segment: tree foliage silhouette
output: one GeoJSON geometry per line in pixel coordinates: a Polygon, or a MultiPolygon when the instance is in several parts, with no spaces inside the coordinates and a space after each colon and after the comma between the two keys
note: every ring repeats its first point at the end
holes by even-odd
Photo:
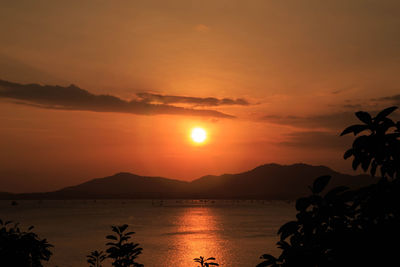
{"type": "Polygon", "coordinates": [[[96,250],[92,252],[87,256],[87,262],[88,262],[90,267],[102,267],[101,263],[107,258],[107,255],[102,251],[100,251],[100,252],[96,250]]]}
{"type": "Polygon", "coordinates": [[[363,124],[359,124],[353,125],[345,129],[341,134],[342,135],[353,133],[355,136],[366,131],[370,134],[366,135],[361,135],[355,139],[351,148],[345,152],[344,157],[346,159],[353,156],[352,166],[355,171],[360,164],[364,171],[368,171],[369,166],[371,175],[374,176],[378,167],[380,167],[381,176],[395,179],[400,177],[400,143],[399,139],[400,135],[400,121],[396,122],[386,117],[398,108],[394,106],[385,109],[378,113],[373,119],[369,113],[363,111],[355,112],[356,115],[363,124]]]}
{"type": "Polygon", "coordinates": [[[113,260],[112,265],[116,267],[130,267],[128,266],[140,267],[144,265],[135,262],[135,259],[142,253],[142,249],[137,243],[129,242],[128,241],[135,232],[125,232],[129,225],[125,224],[121,226],[111,226],[112,230],[115,234],[106,236],[107,239],[112,241],[107,243],[108,249],[105,251],[109,254],[107,257],[113,260]]]}
{"type": "Polygon", "coordinates": [[[264,260],[257,267],[270,266],[274,267],[283,266],[287,267],[292,266],[328,267],[339,266],[399,266],[400,261],[397,255],[397,245],[400,240],[400,187],[399,183],[400,129],[400,122],[395,123],[387,118],[397,107],[391,107],[382,111],[373,118],[369,113],[360,111],[355,114],[364,124],[350,126],[343,131],[341,135],[352,133],[356,135],[368,130],[368,135],[361,135],[354,140],[352,148],[346,151],[344,158],[353,157],[353,168],[360,166],[366,172],[370,167],[370,174],[375,175],[376,169],[380,169],[381,175],[379,182],[356,190],[351,190],[345,186],[336,187],[324,194],[322,193],[331,179],[328,175],[317,178],[311,188],[311,196],[299,198],[296,202],[296,220],[284,224],[279,230],[280,240],[277,245],[283,251],[278,258],[266,253],[260,257],[264,260]]]}
{"type": "Polygon", "coordinates": [[[53,253],[49,249],[54,246],[48,243],[46,239],[39,239],[36,233],[31,232],[33,226],[29,227],[27,232],[23,231],[19,228],[18,223],[13,224],[9,221],[4,222],[0,219],[0,266],[11,266],[42,267],[42,261],[48,261],[53,253]]]}
{"type": "Polygon", "coordinates": [[[198,258],[193,259],[194,261],[195,262],[200,264],[200,267],[218,266],[219,266],[219,264],[213,261],[217,260],[213,257],[208,258],[206,259],[202,256],[201,256],[198,258]]]}

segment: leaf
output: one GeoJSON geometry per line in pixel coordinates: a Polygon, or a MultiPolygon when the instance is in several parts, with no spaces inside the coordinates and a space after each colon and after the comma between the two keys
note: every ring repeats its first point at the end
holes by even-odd
{"type": "Polygon", "coordinates": [[[274,256],[267,254],[265,254],[260,257],[261,259],[265,259],[265,261],[257,265],[256,267],[263,267],[272,265],[276,263],[276,258],[274,256]]]}
{"type": "Polygon", "coordinates": [[[213,257],[209,257],[211,258],[207,258],[206,260],[217,260],[213,257]]]}
{"type": "Polygon", "coordinates": [[[119,228],[115,226],[111,226],[113,232],[120,234],[119,229],[119,228]]]}
{"type": "Polygon", "coordinates": [[[263,254],[260,258],[260,259],[275,260],[277,259],[273,256],[269,254],[263,254]]]}
{"type": "Polygon", "coordinates": [[[375,121],[378,122],[379,122],[389,115],[398,108],[397,106],[393,106],[388,108],[387,108],[378,113],[379,114],[375,117],[375,121]]]}
{"type": "Polygon", "coordinates": [[[361,163],[359,159],[356,157],[355,157],[352,163],[352,166],[353,170],[356,170],[360,163],[361,163]]]}
{"type": "Polygon", "coordinates": [[[354,150],[352,149],[348,149],[345,153],[343,157],[345,158],[343,159],[346,159],[350,157],[352,154],[353,156],[354,150]]]}
{"type": "Polygon", "coordinates": [[[329,182],[331,178],[331,176],[327,175],[325,176],[321,176],[316,179],[313,184],[312,189],[312,193],[317,194],[323,191],[323,190],[327,185],[329,182]]]}
{"type": "Polygon", "coordinates": [[[371,124],[372,123],[372,119],[369,113],[363,111],[359,111],[354,114],[358,117],[358,119],[361,121],[367,124],[371,124]]]}
{"type": "Polygon", "coordinates": [[[124,235],[132,235],[136,233],[134,232],[129,232],[124,235]]]}
{"type": "Polygon", "coordinates": [[[107,235],[106,238],[109,239],[114,240],[118,240],[117,237],[116,237],[112,235],[107,235]]]}
{"type": "Polygon", "coordinates": [[[296,232],[298,228],[298,222],[296,221],[291,221],[287,223],[286,222],[283,226],[282,225],[278,231],[278,234],[281,234],[281,240],[283,240],[287,238],[289,236],[296,232]]]}
{"type": "Polygon", "coordinates": [[[367,129],[368,129],[368,125],[353,125],[348,127],[339,135],[342,136],[350,133],[354,133],[354,135],[356,135],[361,132],[367,129]]]}
{"type": "Polygon", "coordinates": [[[126,224],[123,225],[118,227],[121,233],[123,232],[127,229],[128,225],[126,224]]]}
{"type": "MultiPolygon", "coordinates": [[[[279,241],[278,243],[277,241],[278,248],[283,249],[281,250],[286,250],[290,248],[291,246],[285,241],[279,241]]],[[[267,255],[269,254],[264,254],[267,255]]]]}

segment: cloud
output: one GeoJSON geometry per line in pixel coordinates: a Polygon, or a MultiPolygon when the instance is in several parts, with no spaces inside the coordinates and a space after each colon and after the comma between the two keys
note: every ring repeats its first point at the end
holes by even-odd
{"type": "Polygon", "coordinates": [[[72,85],[68,87],[33,84],[21,84],[0,80],[0,98],[5,98],[18,100],[18,104],[32,105],[36,107],[53,109],[74,110],[79,110],[101,112],[111,112],[126,113],[146,115],[169,114],[192,116],[214,117],[221,118],[233,118],[235,117],[215,110],[186,108],[163,104],[153,104],[135,100],[127,101],[111,95],[96,95],[72,85]]]}
{"type": "Polygon", "coordinates": [[[389,96],[373,99],[374,100],[380,102],[388,102],[394,105],[399,106],[400,106],[400,94],[395,95],[389,96]]]}
{"type": "Polygon", "coordinates": [[[332,132],[312,131],[306,131],[304,132],[293,132],[286,135],[288,140],[278,143],[282,145],[293,147],[305,148],[314,149],[330,149],[342,151],[351,146],[352,136],[341,136],[337,133],[332,132]]]}
{"type": "Polygon", "coordinates": [[[302,117],[298,116],[288,116],[268,115],[261,118],[261,120],[276,124],[292,126],[300,128],[321,128],[333,130],[343,129],[349,125],[353,124],[357,122],[357,118],[355,117],[354,112],[340,112],[334,113],[321,115],[309,116],[302,117]]]}
{"type": "Polygon", "coordinates": [[[233,99],[227,98],[220,99],[212,97],[203,98],[197,97],[179,96],[169,95],[165,95],[150,93],[138,93],[139,101],[147,103],[151,103],[174,104],[190,104],[196,106],[211,106],[234,105],[240,105],[245,106],[250,105],[248,101],[242,98],[233,99]]]}
{"type": "MultiPolygon", "coordinates": [[[[361,110],[369,112],[371,116],[375,116],[380,111],[386,107],[388,107],[387,105],[379,108],[375,105],[372,110],[362,108],[362,105],[354,104],[347,104],[342,107],[350,108],[354,111],[343,111],[325,114],[300,117],[302,116],[291,116],[269,115],[263,116],[260,120],[271,123],[296,127],[306,129],[324,129],[326,130],[340,132],[350,125],[361,123],[357,117],[355,116],[355,112],[361,110]]],[[[380,98],[383,100],[391,100],[393,105],[396,100],[399,101],[398,105],[400,106],[400,95],[396,96],[380,98]]],[[[400,120],[400,113],[396,112],[388,116],[394,120],[400,120]]]]}

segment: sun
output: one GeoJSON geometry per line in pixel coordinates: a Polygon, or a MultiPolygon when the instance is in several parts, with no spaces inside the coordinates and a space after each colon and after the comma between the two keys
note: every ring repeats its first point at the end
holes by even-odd
{"type": "Polygon", "coordinates": [[[206,131],[202,128],[198,127],[194,128],[193,128],[191,132],[191,136],[192,140],[196,143],[202,143],[206,140],[207,136],[207,135],[206,131]]]}

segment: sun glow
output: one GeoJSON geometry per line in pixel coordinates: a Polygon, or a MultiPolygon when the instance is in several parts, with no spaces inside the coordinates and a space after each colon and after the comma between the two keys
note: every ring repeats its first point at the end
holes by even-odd
{"type": "Polygon", "coordinates": [[[191,136],[192,140],[196,143],[202,143],[206,140],[207,136],[207,135],[206,131],[202,128],[197,127],[192,129],[191,136]]]}

